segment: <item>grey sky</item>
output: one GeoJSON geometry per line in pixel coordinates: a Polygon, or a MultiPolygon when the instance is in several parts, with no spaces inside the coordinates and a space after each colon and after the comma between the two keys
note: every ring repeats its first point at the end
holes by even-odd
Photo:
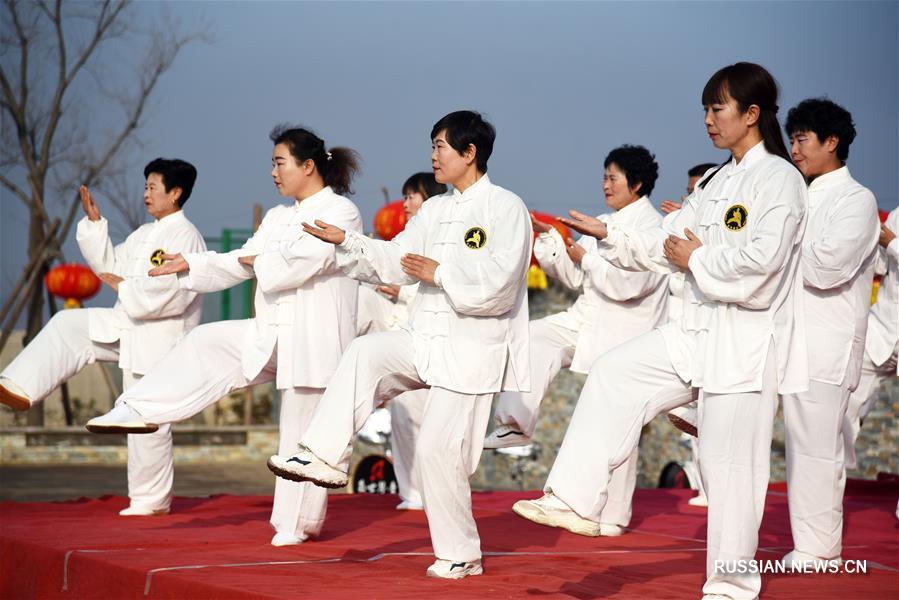
{"type": "MultiPolygon", "coordinates": [[[[483,112],[499,131],[489,171],[493,181],[519,194],[531,208],[559,214],[570,208],[596,213],[606,210],[601,193],[602,159],[610,149],[623,143],[641,143],[655,153],[662,170],[652,199],[677,198],[686,184],[686,170],[695,163],[724,160],[704,134],[699,96],[706,79],[719,67],[744,59],[766,65],[782,85],[781,116],[804,97],[827,95],[852,111],[859,131],[848,161],[854,177],[873,190],[883,209],[898,205],[899,4],[892,2],[808,2],[396,3],[178,2],[169,8],[187,27],[206,18],[217,40],[213,44],[189,46],[162,82],[141,135],[143,146],[135,159],[140,165],[157,156],[186,158],[198,167],[199,178],[186,212],[205,235],[219,235],[223,227],[248,227],[254,201],[269,207],[281,200],[271,183],[269,130],[278,122],[302,123],[316,130],[330,145],[348,145],[361,153],[364,163],[354,196],[368,227],[383,198],[379,187],[386,185],[396,199],[403,181],[411,172],[429,169],[429,131],[435,120],[453,109],[472,108],[483,112]]],[[[4,191],[0,217],[3,297],[23,268],[27,214],[16,199],[4,191]]],[[[161,9],[156,2],[142,2],[135,8],[139,20],[161,9]]],[[[132,200],[140,204],[143,178],[135,168],[132,200]]],[[[113,301],[106,293],[88,303],[97,306],[113,301]]],[[[66,247],[70,258],[80,258],[71,240],[66,247]]]]}

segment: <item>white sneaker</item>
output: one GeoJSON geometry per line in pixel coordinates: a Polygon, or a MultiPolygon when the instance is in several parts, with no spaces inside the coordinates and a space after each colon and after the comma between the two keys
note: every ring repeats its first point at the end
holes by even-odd
{"type": "Polygon", "coordinates": [[[547,493],[541,499],[517,501],[513,506],[513,512],[533,522],[544,525],[562,528],[579,535],[594,537],[602,535],[600,523],[583,518],[576,513],[552,493],[547,493]]]}
{"type": "Polygon", "coordinates": [[[282,532],[276,532],[271,541],[271,545],[276,547],[294,545],[302,544],[306,538],[304,537],[300,537],[292,533],[282,532]]]}
{"type": "Polygon", "coordinates": [[[423,504],[420,502],[404,499],[394,508],[397,510],[423,510],[423,504]]]}
{"type": "Polygon", "coordinates": [[[152,433],[158,430],[158,425],[146,423],[140,415],[128,405],[123,402],[115,405],[112,410],[105,414],[87,421],[86,428],[89,432],[105,434],[112,433],[152,433]]]}
{"type": "Polygon", "coordinates": [[[688,505],[692,506],[701,507],[708,507],[708,498],[703,494],[699,494],[689,499],[688,500],[688,505]]]}
{"type": "Polygon", "coordinates": [[[498,448],[495,450],[497,453],[518,458],[527,458],[534,455],[534,445],[530,443],[524,446],[515,446],[502,448],[498,448]]]}
{"type": "Polygon", "coordinates": [[[18,411],[26,411],[31,407],[32,401],[20,387],[6,377],[0,377],[0,403],[18,411]]]}
{"type": "Polygon", "coordinates": [[[816,568],[825,565],[828,567],[834,567],[838,568],[843,562],[842,558],[838,557],[830,559],[821,558],[794,549],[784,556],[782,560],[789,569],[795,572],[814,572],[816,568]]]}
{"type": "Polygon", "coordinates": [[[308,481],[318,486],[328,488],[339,488],[346,487],[348,481],[347,474],[329,465],[320,459],[310,450],[301,445],[299,452],[289,457],[284,457],[277,455],[271,456],[267,463],[268,468],[279,477],[293,481],[302,482],[308,481]]]}
{"type": "Polygon", "coordinates": [[[500,425],[489,434],[485,439],[483,447],[486,449],[495,449],[527,445],[531,443],[531,438],[515,427],[508,425],[500,425]]]}
{"type": "Polygon", "coordinates": [[[670,423],[679,430],[693,437],[698,437],[698,430],[697,426],[698,418],[698,411],[694,402],[686,405],[672,409],[668,412],[667,417],[670,423]]]}
{"type": "Polygon", "coordinates": [[[455,562],[448,560],[437,559],[426,571],[426,576],[429,577],[451,579],[461,579],[468,576],[479,575],[483,574],[483,569],[481,560],[477,560],[469,562],[455,562]]]}
{"type": "Polygon", "coordinates": [[[121,516],[160,516],[169,514],[170,510],[169,508],[159,509],[152,509],[129,506],[118,513],[121,516]]]}

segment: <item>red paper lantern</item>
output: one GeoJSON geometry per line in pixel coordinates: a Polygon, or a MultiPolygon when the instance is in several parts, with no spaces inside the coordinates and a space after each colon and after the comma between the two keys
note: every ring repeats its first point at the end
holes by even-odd
{"type": "Polygon", "coordinates": [[[878,209],[879,217],[881,224],[885,223],[889,215],[889,211],[879,210],[878,209]]]}
{"type": "Polygon", "coordinates": [[[375,231],[380,238],[384,240],[390,240],[404,229],[407,220],[403,200],[398,200],[387,204],[377,211],[374,220],[374,227],[375,231]]]}
{"type": "Polygon", "coordinates": [[[50,270],[45,277],[45,285],[50,293],[65,300],[65,308],[76,308],[81,306],[81,301],[95,295],[99,290],[101,282],[91,269],[86,266],[75,263],[70,263],[57,266],[50,270]]]}
{"type": "MultiPolygon", "coordinates": [[[[530,211],[538,221],[552,225],[559,233],[564,241],[572,236],[571,230],[554,216],[549,214],[536,211],[530,211]]],[[[532,251],[530,265],[538,265],[538,262],[532,251]]],[[[534,232],[535,241],[538,233],[534,232]]]]}

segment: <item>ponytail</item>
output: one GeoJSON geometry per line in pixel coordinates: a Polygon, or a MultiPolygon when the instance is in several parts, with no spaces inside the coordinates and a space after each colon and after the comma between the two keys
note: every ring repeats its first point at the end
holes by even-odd
{"type": "MultiPolygon", "coordinates": [[[[325,161],[319,170],[322,174],[325,184],[331,187],[336,194],[343,195],[350,195],[355,192],[351,188],[352,180],[359,171],[359,156],[356,151],[346,147],[334,147],[325,153],[325,161]]],[[[317,161],[315,166],[319,166],[317,161]]]]}
{"type": "Polygon", "coordinates": [[[299,163],[308,160],[312,160],[326,185],[331,187],[336,194],[345,195],[354,193],[351,187],[352,180],[359,170],[359,156],[357,152],[349,148],[343,147],[336,147],[326,152],[324,141],[313,132],[305,128],[286,125],[281,124],[274,127],[270,134],[270,140],[276,145],[285,143],[294,159],[299,163]]]}

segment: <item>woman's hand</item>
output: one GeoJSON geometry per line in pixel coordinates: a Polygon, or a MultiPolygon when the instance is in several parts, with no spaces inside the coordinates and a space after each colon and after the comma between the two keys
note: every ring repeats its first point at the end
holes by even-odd
{"type": "Polygon", "coordinates": [[[424,256],[413,254],[406,254],[400,260],[403,271],[408,275],[428,284],[434,285],[434,276],[436,269],[439,265],[438,262],[424,256]]]}
{"type": "Polygon", "coordinates": [[[670,263],[684,270],[690,270],[688,265],[690,257],[694,251],[702,245],[701,242],[690,229],[684,229],[684,233],[687,239],[680,238],[671,234],[664,243],[664,254],[670,263]]]}
{"type": "Polygon", "coordinates": [[[162,258],[165,262],[161,265],[150,270],[148,274],[153,277],[189,271],[189,265],[180,253],[176,254],[163,254],[162,258]]]}
{"type": "Polygon", "coordinates": [[[323,241],[337,245],[341,244],[345,239],[345,231],[335,226],[326,223],[320,220],[314,220],[315,226],[310,225],[304,222],[302,225],[304,231],[323,241]]]}
{"type": "Polygon", "coordinates": [[[586,215],[574,210],[569,211],[570,218],[559,218],[559,221],[578,232],[602,240],[609,234],[605,223],[597,218],[586,215]]]}

